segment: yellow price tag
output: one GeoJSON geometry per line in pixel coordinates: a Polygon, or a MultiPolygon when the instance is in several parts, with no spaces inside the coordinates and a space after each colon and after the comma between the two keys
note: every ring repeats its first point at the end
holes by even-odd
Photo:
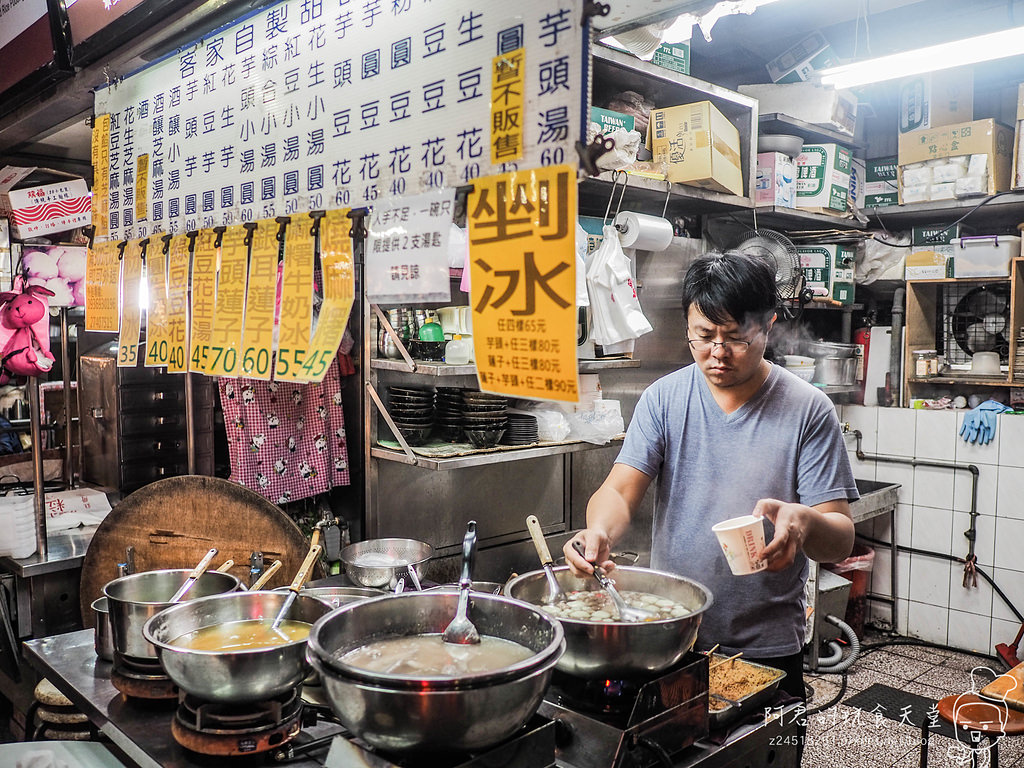
{"type": "Polygon", "coordinates": [[[324,298],[320,308],[318,322],[303,365],[304,376],[310,381],[318,383],[322,381],[338,350],[354,301],[355,291],[354,268],[349,210],[328,211],[320,224],[321,261],[324,289],[324,298]]]}
{"type": "Polygon", "coordinates": [[[137,222],[148,219],[148,189],[149,167],[149,154],[142,154],[137,157],[136,162],[135,191],[135,216],[137,222]]]}
{"type": "Polygon", "coordinates": [[[523,156],[524,142],[524,97],[526,85],[525,48],[520,48],[492,58],[491,118],[491,164],[498,164],[517,160],[523,156]]]}
{"type": "Polygon", "coordinates": [[[576,352],[575,251],[573,223],[577,217],[575,172],[570,166],[560,165],[475,179],[467,205],[469,229],[472,321],[475,357],[481,389],[517,397],[578,402],[578,370],[576,352]]]}
{"type": "Polygon", "coordinates": [[[278,224],[272,219],[258,221],[253,236],[249,266],[242,349],[242,370],[247,377],[266,380],[271,377],[274,319],[276,305],[278,262],[280,243],[277,238],[278,224]]]}
{"type": "Polygon", "coordinates": [[[213,328],[211,336],[209,375],[231,376],[241,372],[239,351],[242,341],[243,322],[246,292],[246,276],[248,264],[248,246],[246,242],[248,232],[244,225],[235,225],[227,228],[222,242],[213,328]]]}
{"type": "Polygon", "coordinates": [[[96,242],[89,250],[87,256],[85,325],[87,331],[117,332],[119,328],[119,291],[120,261],[118,257],[118,244],[112,241],[96,242]]]}
{"type": "Polygon", "coordinates": [[[306,381],[306,376],[302,368],[309,345],[312,319],[312,302],[314,259],[314,243],[307,218],[296,216],[288,227],[285,237],[284,264],[278,346],[275,369],[275,380],[306,381]]]}
{"type": "Polygon", "coordinates": [[[188,329],[188,287],[191,256],[189,245],[189,238],[185,233],[172,237],[167,256],[167,304],[166,337],[168,345],[167,358],[167,371],[173,373],[186,372],[188,368],[189,338],[188,329]]]}
{"type": "Polygon", "coordinates": [[[147,249],[147,263],[148,303],[146,327],[146,343],[145,366],[150,367],[165,366],[168,360],[167,317],[167,277],[166,272],[167,260],[162,239],[155,235],[150,240],[150,244],[147,249]]]}
{"type": "Polygon", "coordinates": [[[206,373],[209,369],[210,359],[210,349],[215,308],[218,251],[215,247],[217,233],[211,230],[201,230],[197,236],[193,254],[190,338],[189,371],[206,373]]]}
{"type": "Polygon", "coordinates": [[[124,250],[122,262],[120,335],[118,345],[117,367],[135,367],[137,363],[141,327],[140,290],[143,266],[141,240],[129,241],[124,250]]]}

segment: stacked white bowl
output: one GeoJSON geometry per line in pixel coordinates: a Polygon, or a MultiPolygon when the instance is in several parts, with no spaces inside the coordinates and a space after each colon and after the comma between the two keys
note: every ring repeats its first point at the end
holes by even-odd
{"type": "Polygon", "coordinates": [[[10,494],[0,500],[0,555],[18,559],[28,557],[35,553],[36,549],[34,503],[34,497],[30,495],[21,496],[10,494]]]}
{"type": "Polygon", "coordinates": [[[803,380],[809,382],[813,380],[815,372],[815,360],[811,357],[796,355],[785,355],[785,368],[803,380]]]}

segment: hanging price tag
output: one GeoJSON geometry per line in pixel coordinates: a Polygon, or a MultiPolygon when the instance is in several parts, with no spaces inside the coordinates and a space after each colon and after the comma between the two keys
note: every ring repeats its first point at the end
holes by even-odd
{"type": "Polygon", "coordinates": [[[350,236],[351,221],[346,210],[328,211],[320,225],[321,262],[324,287],[324,295],[317,324],[303,367],[304,376],[310,381],[318,383],[322,381],[337,352],[354,302],[355,288],[352,243],[350,236]]]}
{"type": "Polygon", "coordinates": [[[89,331],[117,332],[119,328],[119,280],[121,263],[118,257],[118,244],[112,241],[97,242],[87,253],[85,328],[89,331]]]}
{"type": "Polygon", "coordinates": [[[248,264],[247,230],[242,224],[228,227],[224,235],[220,255],[220,261],[214,319],[210,350],[211,359],[208,371],[209,375],[224,376],[235,375],[241,371],[239,349],[241,345],[246,291],[246,275],[248,264]]]}
{"type": "Polygon", "coordinates": [[[278,347],[275,370],[275,380],[306,381],[302,368],[309,345],[312,319],[312,303],[314,256],[314,242],[310,232],[309,218],[296,216],[286,230],[278,347]]]}
{"type": "Polygon", "coordinates": [[[149,178],[149,154],[143,154],[138,156],[136,161],[135,188],[135,217],[136,221],[142,221],[147,219],[148,205],[148,199],[147,194],[149,178]]]}
{"type": "Polygon", "coordinates": [[[193,256],[190,338],[189,371],[206,373],[209,368],[209,356],[215,307],[218,250],[214,247],[217,234],[211,230],[201,230],[196,239],[193,256]]]}
{"type": "Polygon", "coordinates": [[[108,113],[95,117],[92,133],[91,155],[93,172],[92,204],[92,216],[91,220],[94,227],[94,239],[106,236],[109,210],[109,149],[111,125],[111,117],[108,113]]]}
{"type": "Polygon", "coordinates": [[[280,244],[277,238],[278,226],[274,219],[259,221],[253,235],[249,266],[242,349],[242,370],[247,377],[258,379],[270,379],[271,373],[274,321],[277,293],[278,260],[280,244]]]}
{"type": "Polygon", "coordinates": [[[472,323],[475,355],[481,389],[511,396],[577,402],[578,398],[578,368],[576,356],[575,253],[573,224],[576,220],[576,181],[573,167],[561,165],[476,179],[467,203],[470,249],[472,323]]]}
{"type": "Polygon", "coordinates": [[[157,367],[166,365],[168,358],[167,323],[167,309],[166,258],[163,241],[154,235],[147,250],[147,267],[148,299],[147,310],[145,367],[157,367]]]}
{"type": "Polygon", "coordinates": [[[117,363],[117,367],[136,367],[141,327],[140,292],[143,265],[141,240],[128,241],[124,251],[122,262],[120,335],[119,337],[117,363]]]}
{"type": "Polygon", "coordinates": [[[191,260],[188,235],[178,234],[171,239],[167,257],[168,282],[167,287],[167,309],[166,336],[168,344],[167,371],[173,373],[186,372],[188,368],[189,338],[188,331],[188,285],[191,260]]]}

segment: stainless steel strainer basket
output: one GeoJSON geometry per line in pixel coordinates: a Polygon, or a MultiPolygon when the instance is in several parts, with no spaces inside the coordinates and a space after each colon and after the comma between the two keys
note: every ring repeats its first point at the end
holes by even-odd
{"type": "Polygon", "coordinates": [[[344,548],[339,555],[351,580],[360,585],[370,587],[389,587],[397,579],[408,573],[409,569],[414,569],[422,582],[426,564],[433,555],[433,548],[429,544],[417,540],[401,538],[380,538],[354,543],[344,548]]]}

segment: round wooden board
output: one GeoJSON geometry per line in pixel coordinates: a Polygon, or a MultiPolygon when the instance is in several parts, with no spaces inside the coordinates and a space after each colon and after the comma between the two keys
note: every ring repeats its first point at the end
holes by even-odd
{"type": "MultiPolygon", "coordinates": [[[[265,566],[280,558],[282,566],[271,579],[266,589],[289,585],[309,549],[309,542],[295,523],[280,508],[244,486],[216,477],[188,475],[159,480],[134,492],[117,504],[98,527],[85,554],[80,587],[80,600],[84,626],[90,629],[94,624],[91,602],[102,595],[103,586],[117,577],[117,564],[125,561],[127,546],[134,547],[135,572],[172,568],[193,568],[212,546],[220,551],[210,567],[214,569],[230,558],[236,563],[229,571],[248,585],[249,559],[252,551],[262,551],[265,566]]],[[[319,563],[310,579],[323,577],[323,568],[319,563]]]]}

